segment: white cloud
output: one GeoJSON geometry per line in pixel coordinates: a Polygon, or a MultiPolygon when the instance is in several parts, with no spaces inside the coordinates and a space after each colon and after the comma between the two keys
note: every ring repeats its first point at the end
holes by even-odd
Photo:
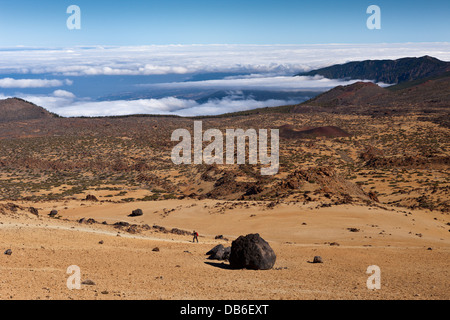
{"type": "MultiPolygon", "coordinates": [[[[111,101],[77,101],[75,96],[70,92],[61,90],[57,90],[51,95],[31,95],[21,94],[17,96],[21,98],[43,107],[50,111],[65,117],[71,117],[86,116],[90,117],[105,116],[115,116],[141,114],[160,114],[186,116],[209,115],[215,115],[232,112],[241,111],[264,107],[271,107],[298,103],[298,101],[288,100],[277,100],[257,101],[253,99],[242,100],[238,92],[230,92],[229,96],[222,99],[217,99],[211,100],[205,103],[198,103],[193,100],[170,97],[159,99],[121,100],[111,101]]],[[[0,99],[10,98],[0,94],[0,99]]]]}
{"type": "Polygon", "coordinates": [[[271,107],[296,103],[297,101],[272,100],[262,101],[257,101],[252,99],[242,100],[235,100],[231,97],[226,97],[222,99],[213,100],[200,104],[193,100],[170,97],[159,99],[145,99],[129,101],[125,100],[94,102],[79,102],[68,105],[63,103],[59,106],[54,105],[50,110],[60,115],[68,117],[85,116],[114,116],[140,114],[161,114],[187,116],[208,115],[215,115],[232,112],[247,110],[264,107],[271,107]]]}
{"type": "Polygon", "coordinates": [[[157,84],[141,85],[143,87],[167,89],[205,89],[228,90],[261,90],[284,91],[298,91],[302,90],[319,91],[323,91],[341,85],[348,85],[362,80],[352,80],[348,81],[332,80],[319,76],[310,77],[302,76],[297,77],[289,76],[263,76],[261,75],[257,77],[230,77],[225,79],[217,80],[196,81],[184,82],[161,83],[157,84]]]}
{"type": "Polygon", "coordinates": [[[272,73],[276,75],[288,75],[338,63],[370,59],[395,59],[407,56],[414,57],[429,55],[446,61],[450,61],[450,43],[407,43],[405,44],[336,44],[314,45],[187,45],[159,46],[71,48],[30,50],[23,48],[13,51],[1,50],[0,73],[6,74],[15,72],[36,74],[51,73],[67,76],[96,75],[146,75],[179,74],[214,72],[229,72],[272,73]]]}
{"type": "Polygon", "coordinates": [[[65,98],[69,98],[74,99],[75,97],[76,96],[72,93],[64,90],[57,90],[53,92],[53,96],[58,97],[65,98]]]}
{"type": "Polygon", "coordinates": [[[74,83],[70,80],[66,80],[64,81],[58,80],[36,79],[18,79],[8,78],[0,79],[0,88],[39,88],[56,87],[66,85],[71,85],[74,83]]]}
{"type": "Polygon", "coordinates": [[[166,97],[168,98],[157,99],[123,100],[107,101],[95,102],[89,101],[73,103],[69,105],[63,105],[53,109],[52,111],[64,116],[70,117],[79,116],[115,116],[137,114],[176,114],[177,111],[191,108],[197,106],[196,102],[192,100],[179,99],[172,97],[166,97]]]}

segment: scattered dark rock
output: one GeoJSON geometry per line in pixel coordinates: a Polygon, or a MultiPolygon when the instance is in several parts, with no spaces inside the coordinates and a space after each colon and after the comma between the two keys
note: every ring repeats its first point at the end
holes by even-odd
{"type": "Polygon", "coordinates": [[[279,268],[274,268],[274,270],[279,271],[283,270],[287,270],[289,268],[287,267],[277,267],[279,268]]]}
{"type": "Polygon", "coordinates": [[[219,235],[214,238],[217,240],[229,241],[229,239],[224,237],[223,235],[219,235]]]}
{"type": "Polygon", "coordinates": [[[114,226],[119,227],[128,227],[131,225],[127,222],[116,222],[114,225],[114,226]]]}
{"type": "Polygon", "coordinates": [[[88,279],[88,280],[83,281],[81,284],[85,285],[94,286],[96,285],[94,281],[88,279]]]}
{"type": "Polygon", "coordinates": [[[323,263],[323,260],[321,256],[315,256],[313,260],[314,265],[315,264],[318,264],[323,263]]]}
{"type": "Polygon", "coordinates": [[[347,228],[347,230],[349,230],[351,232],[360,232],[360,229],[354,228],[347,228]]]}
{"type": "Polygon", "coordinates": [[[240,237],[232,242],[231,252],[229,260],[231,268],[236,269],[267,270],[272,269],[276,261],[276,254],[267,242],[261,238],[259,234],[248,234],[250,235],[240,237]]]}
{"type": "Polygon", "coordinates": [[[99,244],[103,245],[104,243],[104,241],[102,240],[98,242],[100,243],[99,244]]]}
{"type": "Polygon", "coordinates": [[[98,201],[98,200],[95,196],[91,195],[87,195],[85,199],[87,201],[99,202],[98,201]]]}
{"type": "Polygon", "coordinates": [[[52,210],[49,214],[49,216],[53,218],[57,216],[58,215],[58,211],[56,210],[52,210]]]}
{"type": "Polygon", "coordinates": [[[6,255],[11,256],[12,254],[12,250],[11,249],[7,249],[4,253],[6,255]]]}
{"type": "Polygon", "coordinates": [[[168,233],[168,230],[166,228],[156,225],[154,225],[153,228],[154,229],[159,232],[166,233],[168,233]]]}
{"type": "Polygon", "coordinates": [[[182,230],[175,228],[173,228],[170,232],[170,233],[178,235],[189,236],[187,235],[192,235],[192,232],[190,232],[182,230]]]}
{"type": "Polygon", "coordinates": [[[134,217],[143,216],[143,211],[141,209],[137,209],[133,211],[132,212],[129,216],[130,217],[134,217]]]}
{"type": "Polygon", "coordinates": [[[39,215],[39,213],[38,209],[34,208],[35,207],[30,207],[29,210],[30,213],[37,216],[39,215]]]}
{"type": "Polygon", "coordinates": [[[160,251],[159,247],[156,247],[151,250],[154,252],[160,252],[160,251]]]}
{"type": "Polygon", "coordinates": [[[129,232],[127,233],[136,234],[140,232],[139,226],[137,225],[132,225],[125,231],[129,232]]]}
{"type": "Polygon", "coordinates": [[[78,221],[81,224],[90,224],[88,225],[96,224],[97,222],[97,221],[91,218],[87,219],[83,218],[78,221]]]}
{"type": "Polygon", "coordinates": [[[368,196],[371,200],[375,202],[379,202],[379,200],[376,192],[374,192],[372,191],[368,193],[368,196]]]}

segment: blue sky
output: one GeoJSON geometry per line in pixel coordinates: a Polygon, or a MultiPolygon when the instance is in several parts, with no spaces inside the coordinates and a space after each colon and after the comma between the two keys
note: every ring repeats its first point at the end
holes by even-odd
{"type": "Polygon", "coordinates": [[[116,0],[112,1],[98,0],[18,0],[11,1],[0,0],[0,47],[22,46],[59,47],[86,45],[118,45],[187,44],[305,44],[332,43],[387,43],[410,42],[450,42],[450,0],[431,0],[425,1],[403,0],[398,1],[386,0],[315,1],[287,0],[231,0],[224,1],[210,0],[148,0],[144,1],[130,0],[116,0]],[[366,21],[369,16],[366,12],[367,7],[372,4],[380,6],[382,13],[382,30],[367,30],[366,21]],[[67,7],[74,4],[81,8],[82,18],[82,29],[70,31],[66,26],[66,21],[69,16],[66,12],[67,7]]]}

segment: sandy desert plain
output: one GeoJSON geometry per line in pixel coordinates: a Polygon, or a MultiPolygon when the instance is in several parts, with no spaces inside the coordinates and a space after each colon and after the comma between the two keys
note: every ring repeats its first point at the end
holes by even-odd
{"type": "Polygon", "coordinates": [[[198,300],[223,299],[290,300],[313,299],[431,299],[446,300],[450,298],[449,136],[450,128],[435,121],[436,114],[361,115],[320,112],[278,113],[277,112],[202,119],[205,128],[281,128],[280,157],[280,172],[275,176],[264,177],[259,174],[259,166],[172,165],[169,154],[174,145],[169,135],[177,128],[193,129],[193,119],[170,117],[133,117],[85,119],[44,118],[0,123],[0,299],[107,299],[198,300]],[[228,246],[239,236],[258,232],[275,251],[277,258],[274,268],[266,271],[231,270],[227,261],[208,260],[205,253],[217,244],[228,246]],[[67,268],[73,265],[80,267],[84,283],[80,290],[69,290],[67,268]],[[367,289],[367,267],[377,265],[381,271],[381,290],[367,289]],[[200,232],[199,243],[192,243],[192,230],[200,232]],[[128,217],[136,209],[142,209],[144,216],[128,217]],[[311,263],[315,256],[322,256],[323,264],[311,263]],[[51,210],[57,210],[57,216],[49,217],[51,210]],[[307,136],[296,134],[308,130],[307,136]],[[10,248],[12,255],[3,254],[10,248]]]}

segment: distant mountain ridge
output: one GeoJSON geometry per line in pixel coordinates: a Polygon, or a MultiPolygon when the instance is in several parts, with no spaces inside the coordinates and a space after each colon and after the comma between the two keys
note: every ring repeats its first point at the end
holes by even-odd
{"type": "Polygon", "coordinates": [[[450,105],[450,76],[444,76],[434,79],[430,78],[426,78],[414,85],[403,88],[402,84],[387,88],[383,88],[371,82],[359,82],[346,86],[338,86],[302,104],[304,105],[324,107],[328,108],[333,107],[360,106],[360,107],[369,106],[382,108],[414,106],[418,108],[448,108],[450,105]],[[399,86],[400,89],[395,88],[399,86]]]}
{"type": "Polygon", "coordinates": [[[46,110],[45,109],[27,101],[17,98],[7,98],[9,99],[0,100],[0,122],[21,121],[38,119],[53,118],[58,116],[46,110]]]}
{"type": "Polygon", "coordinates": [[[299,74],[296,76],[313,76],[320,75],[326,78],[333,79],[340,79],[371,80],[376,82],[380,82],[388,84],[397,84],[440,75],[450,70],[450,63],[428,56],[418,58],[404,58],[396,60],[371,60],[352,62],[327,67],[299,74]]]}

